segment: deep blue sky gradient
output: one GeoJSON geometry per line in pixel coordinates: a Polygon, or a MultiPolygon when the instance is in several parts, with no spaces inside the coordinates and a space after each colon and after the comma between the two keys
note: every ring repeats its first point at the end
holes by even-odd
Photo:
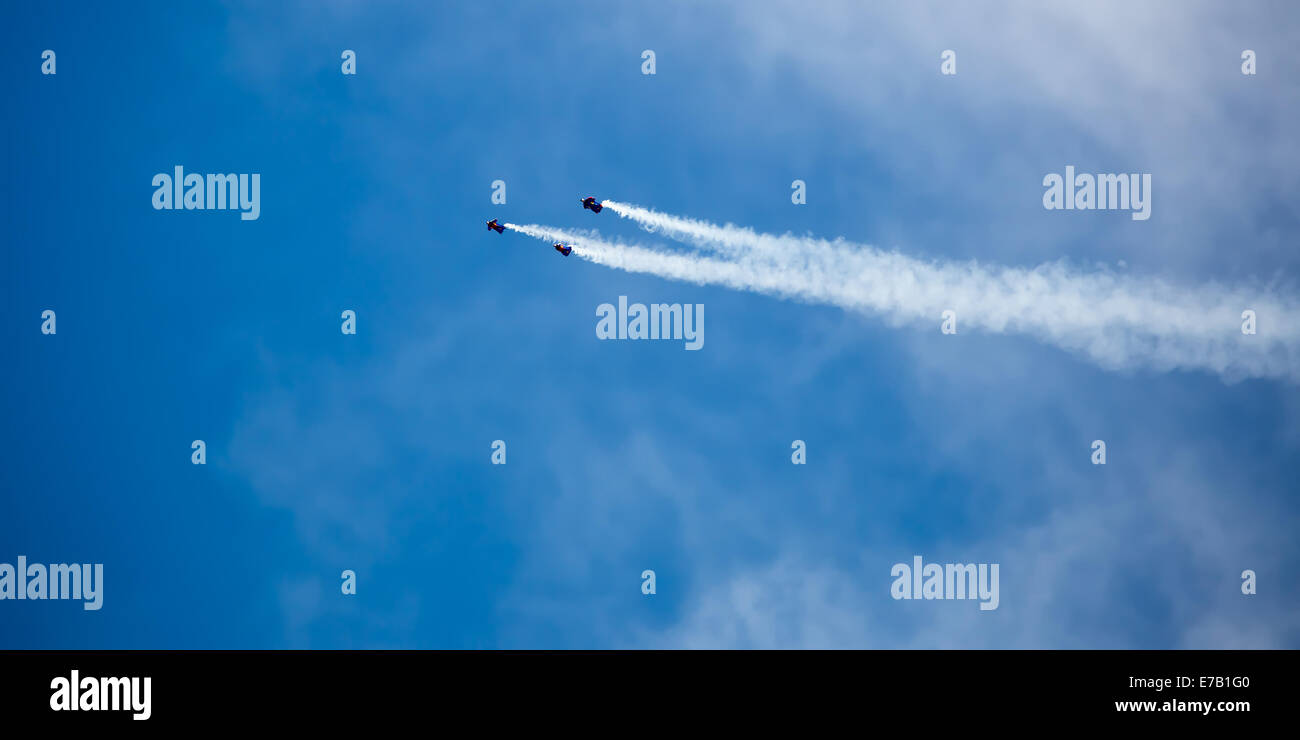
{"type": "MultiPolygon", "coordinates": [[[[661,241],[612,215],[581,211],[586,193],[767,231],[836,236],[923,256],[1028,265],[1059,259],[1187,281],[1295,280],[1297,151],[1284,131],[1295,121],[1295,7],[1253,3],[1220,24],[1210,6],[1097,7],[1096,37],[1015,32],[1005,8],[988,10],[985,24],[936,9],[861,10],[859,3],[618,3],[395,4],[35,4],[4,13],[4,139],[0,561],[104,562],[104,609],[85,613],[77,603],[0,602],[0,648],[550,647],[1299,647],[1295,483],[1300,477],[1300,394],[1284,381],[1231,382],[1200,372],[1109,371],[1029,338],[895,328],[873,316],[604,270],[517,235],[485,232],[486,218],[589,228],[650,245],[661,241]],[[1155,172],[1154,218],[1042,210],[1041,177],[1074,162],[1097,171],[1155,172]],[[889,566],[921,554],[930,562],[1000,562],[1001,608],[982,613],[970,602],[900,602],[889,599],[889,566]],[[151,176],[180,164],[191,172],[261,172],[261,217],[151,209],[151,176]],[[678,342],[597,342],[595,307],[618,299],[705,304],[705,349],[687,353],[678,342]],[[1239,49],[1259,50],[1261,75],[1239,75],[1239,49]],[[941,49],[959,50],[958,76],[937,74],[941,49]],[[790,465],[790,440],[808,441],[808,466],[790,465]],[[339,593],[340,570],[358,571],[358,595],[339,593]],[[1109,443],[1108,466],[1088,463],[1094,438],[1109,443]],[[357,50],[358,75],[339,74],[341,50],[357,50]],[[1259,572],[1260,594],[1239,593],[1244,568],[1259,572]],[[190,465],[191,439],[207,441],[208,465],[190,465]],[[508,465],[489,465],[493,439],[508,442],[508,465]],[[357,336],[339,333],[341,310],[358,312],[357,336]],[[790,181],[808,182],[808,205],[790,204],[790,181]],[[58,311],[58,335],[39,333],[43,309],[58,311]],[[58,75],[39,74],[44,48],[58,52],[58,75]],[[639,573],[656,569],[659,593],[642,596],[639,573]],[[641,75],[641,49],[657,51],[657,75],[641,75]],[[490,204],[492,180],[508,183],[508,205],[490,204]],[[1037,36],[1060,57],[1024,45],[1037,36]]],[[[1041,27],[1077,26],[1035,9],[1041,27]]]]}

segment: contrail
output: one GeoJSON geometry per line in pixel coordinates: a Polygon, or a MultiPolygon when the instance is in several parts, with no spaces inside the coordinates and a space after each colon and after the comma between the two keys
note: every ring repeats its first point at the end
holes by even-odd
{"type": "Polygon", "coordinates": [[[866,246],[803,237],[762,234],[742,227],[714,225],[604,200],[604,206],[690,244],[719,251],[721,258],[607,242],[592,234],[540,226],[505,225],[535,238],[566,242],[583,259],[618,269],[832,305],[877,316],[894,326],[915,325],[938,331],[945,311],[954,311],[959,333],[972,329],[997,333],[1022,333],[1086,356],[1106,368],[1147,367],[1158,370],[1189,369],[1209,370],[1231,380],[1247,377],[1272,377],[1300,381],[1300,330],[1289,320],[1300,308],[1295,299],[1270,292],[1210,284],[1192,289],[1160,280],[1101,272],[1082,272],[1060,261],[1029,269],[987,266],[972,262],[924,261],[866,246]],[[1243,311],[1254,310],[1258,323],[1256,335],[1242,334],[1243,311]]]}
{"type": "Polygon", "coordinates": [[[659,232],[669,238],[703,248],[716,250],[732,256],[747,253],[760,253],[773,257],[788,253],[780,249],[779,238],[758,234],[748,229],[731,225],[719,226],[708,222],[676,216],[633,205],[605,199],[601,204],[622,217],[639,223],[653,232],[659,232]]]}
{"type": "Polygon", "coordinates": [[[563,230],[548,226],[505,223],[506,228],[541,240],[562,242],[573,248],[573,254],[593,263],[630,272],[653,274],[663,277],[703,285],[710,284],[790,298],[821,301],[821,294],[810,284],[802,284],[798,281],[764,273],[745,264],[603,241],[587,232],[563,230]]]}

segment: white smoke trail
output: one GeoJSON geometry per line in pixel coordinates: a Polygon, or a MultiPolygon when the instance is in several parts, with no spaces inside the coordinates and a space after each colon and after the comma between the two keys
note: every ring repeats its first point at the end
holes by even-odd
{"type": "Polygon", "coordinates": [[[766,275],[745,264],[705,258],[694,255],[661,251],[638,246],[605,242],[587,232],[563,230],[547,226],[506,223],[505,228],[546,241],[561,242],[574,248],[572,254],[593,263],[630,272],[654,274],[666,278],[703,285],[710,284],[790,298],[820,301],[821,297],[812,285],[805,285],[773,275],[766,275]]]}
{"type": "Polygon", "coordinates": [[[1030,269],[981,266],[977,263],[928,262],[869,247],[790,236],[773,236],[734,226],[722,227],[604,201],[605,206],[696,245],[720,250],[726,259],[610,243],[585,233],[540,226],[506,226],[529,236],[571,244],[581,258],[618,269],[832,305],[880,316],[892,325],[927,325],[937,332],[944,311],[955,311],[959,332],[972,328],[997,333],[1023,333],[1086,356],[1108,369],[1143,366],[1159,370],[1202,369],[1230,378],[1274,377],[1300,380],[1300,334],[1289,319],[1300,309],[1295,299],[1260,290],[1209,285],[1193,289],[1150,278],[1131,277],[1108,272],[1084,273],[1058,261],[1030,269]],[[1242,311],[1256,311],[1258,334],[1242,335],[1242,311]]]}
{"type": "Polygon", "coordinates": [[[605,199],[601,204],[623,218],[640,223],[650,231],[660,233],[669,238],[703,248],[715,250],[731,256],[758,253],[771,257],[779,257],[789,253],[780,248],[778,241],[781,237],[768,237],[745,228],[731,225],[719,226],[708,222],[671,215],[633,205],[605,199]]]}

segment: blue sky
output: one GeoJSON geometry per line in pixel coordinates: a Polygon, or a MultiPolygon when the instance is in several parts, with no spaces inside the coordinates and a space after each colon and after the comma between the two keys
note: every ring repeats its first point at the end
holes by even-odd
{"type": "Polygon", "coordinates": [[[919,257],[1029,266],[1057,260],[1185,283],[1263,283],[1297,294],[1297,11],[1287,3],[907,5],[651,2],[602,7],[555,2],[402,5],[309,2],[23,7],[4,23],[5,108],[3,444],[0,561],[104,562],[104,609],[90,613],[68,602],[0,602],[2,648],[705,647],[1298,647],[1300,398],[1294,382],[1108,368],[1027,337],[894,326],[876,316],[608,270],[519,235],[486,233],[485,218],[580,227],[650,244],[656,237],[576,203],[586,193],[714,221],[869,243],[919,257]],[[1041,179],[1065,167],[1154,173],[1153,217],[1043,210],[1041,179]],[[919,554],[928,561],[1000,563],[1001,606],[986,612],[967,601],[894,601],[889,567],[919,554]],[[596,307],[626,294],[631,301],[705,304],[707,344],[695,353],[674,342],[597,341],[596,307]],[[151,177],[178,164],[193,172],[261,172],[261,215],[153,210],[151,177]],[[939,75],[941,50],[957,51],[958,75],[939,75]],[[1089,464],[1091,440],[1108,442],[1107,466],[1089,464]],[[1257,51],[1259,74],[1240,74],[1241,49],[1257,51]],[[791,440],[808,442],[808,465],[790,464],[791,440]],[[357,51],[357,76],[340,74],[341,50],[357,51]],[[57,75],[40,75],[41,50],[57,51],[57,75]],[[190,465],[191,440],[207,441],[207,465],[190,465]],[[791,180],[807,181],[808,204],[790,204],[791,180]],[[43,309],[57,310],[58,334],[39,333],[43,309]],[[342,310],[358,312],[358,334],[339,333],[342,310]],[[358,573],[357,595],[340,594],[341,570],[358,573]],[[489,464],[494,439],[508,442],[508,464],[489,464]],[[1241,594],[1242,570],[1258,572],[1258,594],[1241,594]],[[640,572],[657,571],[657,594],[640,593],[640,572]],[[641,75],[641,50],[656,51],[656,75],[641,75]],[[507,182],[507,205],[490,204],[495,179],[507,182]]]}

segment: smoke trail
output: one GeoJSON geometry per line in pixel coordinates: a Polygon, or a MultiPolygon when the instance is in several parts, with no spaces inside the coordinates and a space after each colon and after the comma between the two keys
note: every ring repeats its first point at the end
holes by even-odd
{"type": "Polygon", "coordinates": [[[671,279],[703,285],[709,284],[791,298],[819,301],[824,300],[813,285],[768,274],[744,264],[603,241],[587,232],[562,230],[546,226],[505,223],[506,228],[545,241],[562,242],[574,248],[572,254],[593,263],[629,272],[652,274],[671,279]]]}
{"type": "Polygon", "coordinates": [[[639,223],[650,231],[660,233],[668,238],[700,248],[718,252],[730,258],[742,256],[767,259],[777,263],[790,264],[806,260],[809,254],[823,255],[842,249],[857,251],[871,248],[849,243],[842,240],[830,241],[787,234],[780,236],[756,232],[752,229],[731,224],[721,226],[705,221],[667,214],[633,205],[605,199],[602,204],[622,217],[639,223]]]}
{"type": "Polygon", "coordinates": [[[1234,379],[1245,377],[1277,377],[1300,381],[1300,335],[1288,320],[1300,308],[1294,299],[1263,291],[1208,285],[1193,289],[1153,279],[1104,272],[1084,273],[1058,261],[1030,269],[982,266],[974,262],[928,262],[868,247],[789,236],[776,237],[733,226],[720,227],[604,201],[606,206],[694,243],[720,249],[727,260],[607,242],[587,233],[536,226],[506,225],[529,236],[571,244],[582,259],[618,269],[820,303],[879,316],[892,325],[921,325],[937,331],[944,311],[955,311],[958,331],[974,329],[998,333],[1022,333],[1084,355],[1108,369],[1143,366],[1158,370],[1203,369],[1234,379]],[[1259,323],[1256,335],[1242,335],[1242,311],[1255,310],[1259,323]]]}
{"type": "Polygon", "coordinates": [[[755,252],[774,257],[782,254],[776,237],[766,239],[751,230],[731,225],[719,226],[703,221],[670,215],[633,205],[605,199],[601,204],[623,218],[637,222],[654,232],[658,232],[669,238],[703,248],[716,250],[731,256],[755,252]]]}

